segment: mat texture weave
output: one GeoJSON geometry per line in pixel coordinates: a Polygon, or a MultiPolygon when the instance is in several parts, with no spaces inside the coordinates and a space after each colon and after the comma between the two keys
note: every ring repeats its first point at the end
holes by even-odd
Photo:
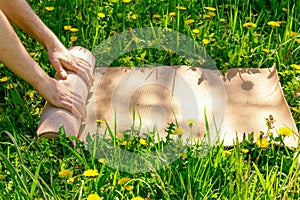
{"type": "MultiPolygon", "coordinates": [[[[97,131],[96,119],[106,120],[110,126],[114,128],[115,122],[120,133],[131,128],[133,123],[136,129],[141,129],[141,133],[153,130],[154,126],[159,131],[161,137],[166,136],[165,129],[168,123],[177,121],[180,127],[186,130],[185,139],[196,140],[202,137],[206,130],[205,125],[206,119],[210,127],[211,138],[216,140],[220,138],[226,146],[231,146],[237,138],[240,142],[244,136],[254,131],[254,134],[267,131],[266,120],[271,115],[275,118],[273,131],[276,136],[276,130],[282,127],[288,127],[298,134],[295,124],[281,87],[275,66],[264,69],[230,69],[223,76],[219,71],[183,66],[170,67],[166,66],[160,66],[151,68],[130,68],[126,67],[108,68],[96,68],[94,74],[96,83],[91,91],[92,95],[88,103],[88,119],[80,135],[81,140],[85,140],[87,132],[93,133],[97,131]],[[191,129],[188,122],[194,121],[191,129]],[[141,119],[141,124],[138,115],[141,119]]],[[[296,147],[298,142],[298,137],[295,135],[284,138],[287,146],[296,147]]],[[[98,132],[104,133],[106,127],[102,125],[98,132]]]]}
{"type": "MultiPolygon", "coordinates": [[[[130,68],[126,67],[106,68],[94,68],[94,85],[90,90],[87,105],[87,121],[79,128],[69,129],[68,135],[76,135],[84,142],[88,134],[105,133],[106,125],[97,126],[96,120],[101,119],[106,121],[113,131],[115,124],[120,136],[122,131],[129,130],[133,126],[142,133],[157,129],[163,139],[166,135],[165,130],[168,124],[177,122],[179,126],[186,131],[182,139],[192,142],[203,137],[206,131],[206,123],[209,125],[210,138],[215,141],[219,139],[223,140],[226,146],[232,146],[236,140],[240,141],[251,132],[255,134],[267,131],[266,120],[271,115],[275,118],[272,131],[275,135],[280,127],[288,127],[296,133],[292,136],[286,137],[284,141],[287,146],[297,147],[298,141],[298,131],[283,93],[275,66],[263,69],[248,68],[244,69],[230,69],[223,76],[220,71],[184,66],[159,66],[148,68],[130,68]]],[[[57,126],[47,127],[47,131],[57,132],[57,126]]],[[[68,127],[69,122],[62,118],[56,121],[65,122],[68,127]]],[[[48,118],[44,112],[42,119],[48,118]]],[[[87,95],[88,91],[83,91],[87,95]]]]}

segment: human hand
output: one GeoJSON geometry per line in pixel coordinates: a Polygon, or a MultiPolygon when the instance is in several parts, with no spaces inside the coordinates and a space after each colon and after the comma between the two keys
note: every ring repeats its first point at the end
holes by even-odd
{"type": "Polygon", "coordinates": [[[74,72],[80,75],[85,81],[88,87],[92,87],[93,79],[90,68],[91,67],[89,63],[83,59],[75,56],[67,49],[60,43],[51,48],[47,49],[48,56],[50,61],[52,65],[56,71],[58,76],[62,79],[66,79],[67,78],[67,74],[65,70],[66,69],[74,72]]]}
{"type": "Polygon", "coordinates": [[[39,84],[36,88],[36,89],[41,96],[54,106],[62,108],[67,110],[71,112],[79,118],[83,120],[85,120],[86,116],[86,112],[85,103],[81,97],[77,94],[72,92],[65,84],[58,81],[50,77],[48,77],[43,84],[39,84]]]}

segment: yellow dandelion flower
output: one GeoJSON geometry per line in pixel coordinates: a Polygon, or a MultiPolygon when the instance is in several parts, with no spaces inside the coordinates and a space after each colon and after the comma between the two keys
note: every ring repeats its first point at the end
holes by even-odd
{"type": "Polygon", "coordinates": [[[157,19],[161,17],[158,13],[156,13],[152,16],[157,19]]]}
{"type": "Polygon", "coordinates": [[[206,45],[210,43],[210,40],[206,39],[203,39],[202,42],[203,45],[206,45]]]}
{"type": "Polygon", "coordinates": [[[278,131],[281,135],[286,136],[290,136],[294,134],[292,130],[290,128],[286,127],[282,127],[281,129],[280,127],[278,131]]]}
{"type": "Polygon", "coordinates": [[[102,200],[102,199],[98,194],[94,193],[95,194],[89,194],[87,198],[87,200],[102,200]]]}
{"type": "Polygon", "coordinates": [[[283,12],[287,12],[288,11],[287,8],[282,8],[282,9],[283,12]]]}
{"type": "Polygon", "coordinates": [[[36,52],[31,52],[28,54],[32,57],[36,55],[36,52]]]}
{"type": "Polygon", "coordinates": [[[134,187],[130,185],[128,185],[124,188],[128,191],[132,191],[134,187]]]}
{"type": "Polygon", "coordinates": [[[35,108],[35,113],[34,111],[33,115],[38,115],[40,112],[40,108],[35,108]]]}
{"type": "Polygon", "coordinates": [[[243,24],[243,27],[245,27],[249,29],[255,28],[258,26],[254,23],[250,22],[247,22],[243,24]]]}
{"type": "Polygon", "coordinates": [[[78,38],[77,36],[71,36],[70,38],[72,42],[76,42],[78,38]]]}
{"type": "Polygon", "coordinates": [[[3,76],[0,80],[0,82],[6,82],[10,79],[6,76],[4,78],[3,76]]]}
{"type": "Polygon", "coordinates": [[[264,138],[261,139],[257,141],[257,145],[262,148],[265,148],[269,146],[269,142],[264,138]]]}
{"type": "Polygon", "coordinates": [[[145,200],[145,199],[139,196],[135,197],[130,200],[145,200]]]}
{"type": "Polygon", "coordinates": [[[61,170],[58,175],[59,175],[60,178],[69,178],[73,176],[73,172],[69,170],[61,170]]]}
{"type": "Polygon", "coordinates": [[[300,65],[295,64],[291,64],[291,66],[297,70],[300,70],[300,65]]]}
{"type": "Polygon", "coordinates": [[[226,19],[222,18],[221,17],[220,22],[225,23],[226,21],[226,19]]]}
{"type": "Polygon", "coordinates": [[[295,40],[297,41],[296,42],[299,44],[300,44],[300,38],[295,40]]]}
{"type": "Polygon", "coordinates": [[[275,27],[279,27],[281,23],[278,21],[269,21],[267,24],[273,28],[275,27]]]}
{"type": "Polygon", "coordinates": [[[198,34],[200,32],[199,29],[194,29],[191,31],[195,34],[198,34]]]}
{"type": "Polygon", "coordinates": [[[169,15],[170,17],[175,16],[176,16],[176,13],[174,12],[170,12],[169,15]]]}
{"type": "Polygon", "coordinates": [[[195,124],[197,122],[193,119],[188,119],[187,122],[189,124],[195,124]]]}
{"type": "Polygon", "coordinates": [[[105,158],[101,158],[97,160],[99,161],[97,162],[103,163],[101,164],[105,163],[105,158]]]}
{"type": "Polygon", "coordinates": [[[176,135],[182,135],[186,132],[185,131],[183,128],[179,128],[179,127],[175,129],[173,134],[176,135]]]}
{"type": "Polygon", "coordinates": [[[66,165],[67,164],[63,163],[62,162],[61,169],[65,169],[66,165]]]}
{"type": "Polygon", "coordinates": [[[53,11],[54,9],[54,7],[52,6],[48,6],[44,8],[48,11],[53,11]]]}
{"type": "Polygon", "coordinates": [[[132,0],[121,0],[125,3],[128,3],[132,0]]]}
{"type": "Polygon", "coordinates": [[[78,32],[79,29],[77,28],[70,28],[69,30],[72,32],[78,32]]]}
{"type": "Polygon", "coordinates": [[[98,118],[95,122],[99,124],[104,124],[106,122],[103,120],[99,119],[98,118]]]}
{"type": "Polygon", "coordinates": [[[224,156],[230,156],[232,154],[231,151],[225,150],[223,152],[224,156]]]}
{"type": "Polygon", "coordinates": [[[290,37],[293,37],[297,35],[297,33],[292,31],[289,33],[290,37]]]}
{"type": "Polygon", "coordinates": [[[75,177],[72,177],[68,179],[69,182],[74,183],[75,179],[75,177]]]}
{"type": "Polygon", "coordinates": [[[246,154],[250,151],[247,149],[243,148],[242,147],[241,152],[246,154]]]}
{"type": "Polygon", "coordinates": [[[189,119],[186,121],[190,128],[193,128],[193,124],[194,124],[197,122],[193,119],[189,119]]]}
{"type": "Polygon", "coordinates": [[[137,14],[134,14],[130,17],[134,20],[136,20],[138,16],[137,14]]]}
{"type": "Polygon", "coordinates": [[[92,170],[94,169],[91,169],[84,171],[83,175],[87,177],[94,177],[99,175],[98,170],[96,169],[92,170]]]}
{"type": "Polygon", "coordinates": [[[263,49],[262,51],[267,54],[271,51],[267,49],[263,49]]]}
{"type": "Polygon", "coordinates": [[[69,30],[73,27],[70,25],[65,25],[64,28],[64,30],[69,30]]]}
{"type": "Polygon", "coordinates": [[[105,16],[105,14],[103,13],[99,13],[97,14],[99,18],[104,18],[105,16]]]}
{"type": "Polygon", "coordinates": [[[22,149],[20,150],[25,150],[26,147],[22,145],[20,148],[22,149]]]}
{"type": "Polygon", "coordinates": [[[194,23],[196,21],[193,19],[189,19],[184,22],[189,25],[190,24],[194,23]]]}
{"type": "Polygon", "coordinates": [[[176,8],[180,10],[186,10],[187,8],[183,6],[177,6],[176,8]]]}
{"type": "Polygon", "coordinates": [[[216,11],[216,8],[210,7],[205,7],[203,8],[209,11],[216,11]]]}
{"type": "Polygon", "coordinates": [[[212,18],[212,16],[207,14],[205,14],[202,16],[206,19],[208,19],[212,18]]]}
{"type": "Polygon", "coordinates": [[[258,133],[260,134],[257,134],[257,145],[262,148],[265,148],[269,146],[269,142],[267,141],[265,137],[263,137],[262,133],[258,133]]]}
{"type": "Polygon", "coordinates": [[[187,154],[185,153],[181,153],[183,154],[176,154],[176,156],[180,157],[178,158],[186,159],[187,158],[187,154]]]}
{"type": "Polygon", "coordinates": [[[142,138],[139,140],[139,143],[143,145],[147,145],[147,140],[146,140],[142,138]]]}
{"type": "Polygon", "coordinates": [[[214,12],[213,12],[206,13],[212,17],[216,16],[216,13],[214,12]]]}
{"type": "Polygon", "coordinates": [[[7,85],[6,84],[5,88],[10,89],[16,88],[18,85],[17,83],[11,83],[7,85]]]}
{"type": "Polygon", "coordinates": [[[125,146],[127,145],[127,140],[126,142],[125,140],[121,142],[120,145],[125,146]]]}
{"type": "Polygon", "coordinates": [[[118,180],[118,184],[121,185],[126,183],[131,179],[128,177],[124,177],[118,180]]]}

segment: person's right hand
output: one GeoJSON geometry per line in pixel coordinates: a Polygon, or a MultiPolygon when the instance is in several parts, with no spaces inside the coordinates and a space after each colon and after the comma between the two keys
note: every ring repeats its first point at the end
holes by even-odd
{"type": "Polygon", "coordinates": [[[45,82],[36,87],[36,89],[41,96],[54,106],[66,109],[74,114],[79,118],[83,120],[85,120],[86,114],[85,103],[82,98],[74,93],[62,83],[50,77],[45,81],[45,82]]]}
{"type": "Polygon", "coordinates": [[[58,76],[63,80],[67,78],[67,72],[64,70],[69,70],[74,72],[80,75],[85,81],[85,82],[89,88],[92,86],[93,82],[93,78],[92,73],[90,69],[91,67],[89,63],[83,59],[75,56],[67,49],[63,46],[59,40],[55,40],[51,43],[50,47],[47,48],[47,52],[49,60],[56,71],[58,76]]]}

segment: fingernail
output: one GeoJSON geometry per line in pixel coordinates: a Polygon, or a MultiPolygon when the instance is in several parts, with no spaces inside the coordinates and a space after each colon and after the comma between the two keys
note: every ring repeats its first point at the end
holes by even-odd
{"type": "Polygon", "coordinates": [[[60,77],[60,78],[65,79],[67,78],[67,73],[65,72],[61,72],[60,77]]]}
{"type": "Polygon", "coordinates": [[[67,74],[64,70],[63,75],[66,79],[67,78],[67,74]]]}

